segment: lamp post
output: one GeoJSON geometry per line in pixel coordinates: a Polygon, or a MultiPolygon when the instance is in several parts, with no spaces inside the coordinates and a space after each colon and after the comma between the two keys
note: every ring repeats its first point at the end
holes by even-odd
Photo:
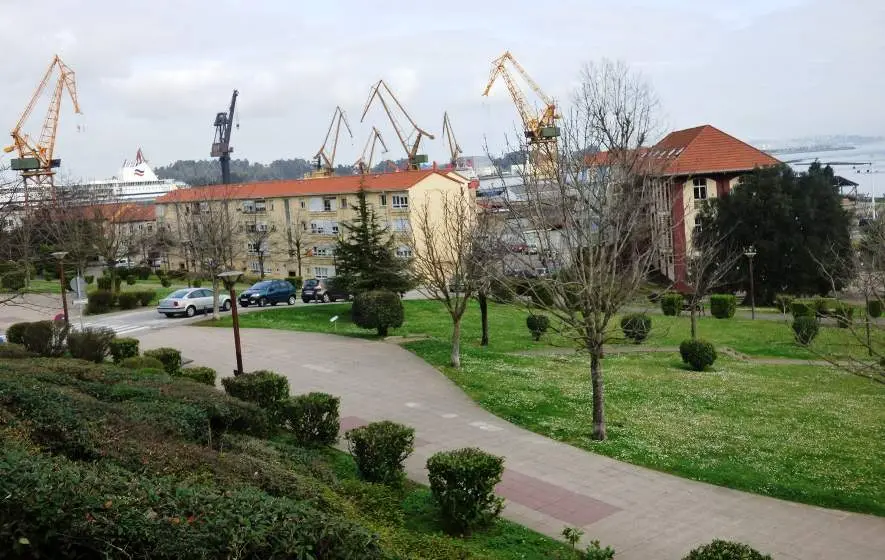
{"type": "Polygon", "coordinates": [[[66,295],[65,276],[64,272],[63,259],[69,253],[66,251],[51,252],[51,256],[57,259],[58,263],[60,284],[65,326],[69,328],[69,314],[66,295]]]}
{"type": "Polygon", "coordinates": [[[228,290],[230,295],[235,348],[237,366],[234,372],[235,376],[241,375],[243,371],[242,355],[240,337],[238,318],[237,303],[234,287],[236,283],[242,275],[242,272],[232,270],[219,273],[217,277],[221,279],[228,290]]]}
{"type": "Polygon", "coordinates": [[[751,319],[755,320],[755,307],[754,284],[753,259],[757,253],[754,246],[750,245],[744,252],[744,255],[748,258],[749,264],[750,295],[751,309],[751,319]]]}

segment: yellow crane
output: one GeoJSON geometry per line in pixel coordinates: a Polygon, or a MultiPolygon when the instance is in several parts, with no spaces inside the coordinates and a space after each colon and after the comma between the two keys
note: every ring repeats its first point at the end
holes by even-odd
{"type": "Polygon", "coordinates": [[[44,197],[48,194],[54,197],[54,187],[53,183],[54,169],[60,167],[60,159],[53,159],[62,96],[65,89],[70,96],[76,113],[81,113],[78,102],[75,77],[74,72],[56,55],[11,133],[13,144],[4,148],[5,152],[17,151],[18,157],[10,161],[11,168],[21,173],[25,183],[25,204],[32,196],[44,197]],[[57,68],[59,72],[44,120],[39,139],[35,142],[23,130],[39,99],[50,83],[57,68]]]}
{"type": "Polygon", "coordinates": [[[452,127],[451,122],[446,111],[444,112],[443,127],[443,135],[450,152],[450,164],[454,167],[458,167],[458,163],[459,157],[462,153],[462,149],[457,142],[452,127]]]}
{"type": "Polygon", "coordinates": [[[339,106],[336,106],[332,119],[323,143],[321,147],[315,156],[316,162],[316,171],[310,176],[315,177],[330,177],[334,175],[335,164],[335,160],[342,123],[343,123],[348,134],[352,139],[353,135],[345,113],[339,106]],[[327,145],[332,137],[331,154],[327,153],[327,145]],[[332,135],[334,128],[334,137],[332,135]]]}
{"type": "Polygon", "coordinates": [[[367,141],[362,154],[355,164],[355,167],[360,174],[370,173],[372,167],[375,150],[377,142],[379,142],[383,148],[383,153],[387,153],[388,149],[379,130],[373,126],[371,134],[367,141]]]}
{"type": "Polygon", "coordinates": [[[382,79],[371,88],[369,99],[365,106],[360,122],[363,122],[372,103],[376,98],[381,103],[406,153],[409,169],[418,169],[419,165],[428,161],[426,154],[417,154],[423,137],[434,139],[434,135],[420,128],[414,121],[396,97],[392,91],[382,79]],[[393,106],[399,110],[411,126],[411,130],[406,134],[392,111],[393,106]]]}

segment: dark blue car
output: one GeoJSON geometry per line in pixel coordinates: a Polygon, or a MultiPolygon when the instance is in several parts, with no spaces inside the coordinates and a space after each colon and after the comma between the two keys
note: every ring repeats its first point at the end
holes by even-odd
{"type": "Polygon", "coordinates": [[[239,295],[238,302],[240,306],[247,307],[250,305],[255,305],[263,307],[267,305],[275,305],[278,303],[286,303],[290,305],[295,305],[297,298],[297,293],[295,288],[288,281],[282,280],[264,280],[253,285],[239,295]]]}

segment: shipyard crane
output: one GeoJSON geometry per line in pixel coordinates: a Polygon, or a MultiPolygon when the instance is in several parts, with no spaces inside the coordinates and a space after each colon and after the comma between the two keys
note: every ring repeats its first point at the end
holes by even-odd
{"type": "Polygon", "coordinates": [[[448,146],[450,154],[450,162],[453,167],[458,167],[458,159],[462,152],[461,148],[458,144],[453,131],[450,119],[449,118],[447,112],[444,112],[443,127],[443,135],[448,146]]]}
{"type": "Polygon", "coordinates": [[[323,143],[321,147],[315,156],[316,162],[316,171],[310,176],[315,177],[331,177],[334,173],[334,165],[337,149],[340,131],[343,122],[348,134],[352,139],[353,135],[345,113],[339,106],[336,106],[332,119],[323,143]],[[327,145],[332,137],[331,154],[327,153],[327,145]],[[334,128],[334,136],[331,135],[334,128]]]}
{"type": "Polygon", "coordinates": [[[48,195],[54,198],[55,194],[53,181],[54,169],[60,167],[60,159],[53,159],[63,90],[67,90],[76,113],[81,114],[79,106],[74,72],[56,55],[50,64],[41,81],[11,133],[13,144],[3,149],[7,153],[17,150],[18,156],[10,161],[11,169],[20,172],[24,182],[24,199],[26,206],[32,198],[42,199],[48,195]],[[23,130],[38,101],[49,85],[57,68],[59,72],[43,123],[39,139],[35,142],[23,130]]]}
{"type": "Polygon", "coordinates": [[[420,128],[411,117],[388,86],[382,79],[371,88],[369,99],[365,106],[360,122],[363,122],[373,100],[378,99],[382,105],[406,153],[409,169],[418,169],[420,164],[428,161],[426,154],[417,154],[423,137],[434,140],[435,136],[420,128]],[[392,111],[394,104],[412,127],[406,135],[392,111]]]}
{"type": "Polygon", "coordinates": [[[370,172],[372,167],[376,145],[378,141],[384,149],[382,153],[386,153],[388,149],[379,130],[373,126],[371,134],[367,141],[361,156],[357,161],[354,166],[357,170],[359,174],[364,174],[370,172]]]}
{"type": "Polygon", "coordinates": [[[230,146],[231,134],[234,121],[235,108],[238,95],[238,90],[234,89],[232,94],[229,112],[218,112],[214,121],[215,131],[215,137],[212,146],[210,156],[219,158],[221,165],[223,184],[230,184],[231,180],[230,171],[230,155],[234,148],[230,146]]]}

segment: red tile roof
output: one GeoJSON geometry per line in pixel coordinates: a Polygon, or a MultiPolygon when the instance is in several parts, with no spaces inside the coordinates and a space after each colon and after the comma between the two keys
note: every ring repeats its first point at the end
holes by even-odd
{"type": "MultiPolygon", "coordinates": [[[[123,203],[111,203],[89,206],[75,207],[87,219],[95,219],[99,218],[105,220],[115,223],[125,223],[154,221],[156,217],[155,204],[123,203]]],[[[70,213],[75,209],[69,209],[70,213]]]]}
{"type": "MultiPolygon", "coordinates": [[[[737,172],[750,171],[755,168],[781,164],[779,160],[728,134],[710,125],[702,126],[672,132],[652,147],[642,149],[645,153],[642,157],[646,158],[651,166],[657,169],[659,174],[672,176],[685,175],[695,175],[705,173],[737,172]]],[[[607,161],[607,153],[602,152],[588,158],[588,163],[599,165],[607,161]]]]}
{"type": "Polygon", "coordinates": [[[459,182],[442,170],[422,170],[375,174],[269,181],[228,185],[217,185],[179,189],[162,196],[155,201],[159,204],[188,201],[228,199],[271,198],[311,195],[332,195],[344,193],[356,193],[361,185],[368,191],[386,191],[407,190],[428,177],[435,174],[455,182],[459,182]]]}

